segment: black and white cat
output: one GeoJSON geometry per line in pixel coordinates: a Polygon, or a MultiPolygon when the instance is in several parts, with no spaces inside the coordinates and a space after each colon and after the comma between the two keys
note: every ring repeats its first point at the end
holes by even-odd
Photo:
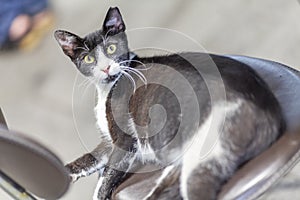
{"type": "MultiPolygon", "coordinates": [[[[90,153],[84,155],[67,166],[74,181],[81,177],[87,176],[95,172],[99,172],[100,176],[94,195],[94,199],[110,199],[113,191],[137,169],[149,164],[165,168],[161,180],[179,171],[180,195],[183,199],[215,199],[223,183],[228,180],[238,167],[264,150],[279,137],[285,128],[279,104],[267,86],[258,76],[255,72],[248,67],[229,58],[217,55],[201,53],[182,53],[150,57],[139,57],[129,51],[124,22],[118,8],[109,8],[102,29],[87,35],[83,38],[69,32],[60,30],[55,32],[55,37],[66,55],[69,56],[80,72],[95,84],[98,97],[95,109],[97,122],[102,138],[99,145],[90,153]],[[207,133],[216,135],[213,147],[205,157],[200,155],[203,150],[203,142],[207,133]],[[214,67],[218,73],[213,72],[214,67]]],[[[156,194],[153,190],[145,199],[152,198],[156,194]]]]}

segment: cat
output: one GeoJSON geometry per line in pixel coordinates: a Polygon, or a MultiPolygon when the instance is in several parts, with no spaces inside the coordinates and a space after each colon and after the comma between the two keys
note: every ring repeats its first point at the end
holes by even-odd
{"type": "MultiPolygon", "coordinates": [[[[108,10],[101,29],[89,34],[83,38],[64,30],[57,30],[54,35],[62,49],[84,76],[94,83],[97,91],[97,101],[95,109],[97,124],[101,137],[100,144],[91,152],[66,165],[74,182],[97,171],[100,177],[96,187],[93,199],[110,199],[114,190],[136,170],[148,165],[157,166],[163,168],[163,175],[160,179],[161,183],[177,173],[180,191],[177,196],[184,199],[215,199],[222,186],[240,166],[266,149],[283,133],[285,126],[280,107],[276,99],[266,84],[254,71],[247,66],[225,56],[196,52],[190,52],[147,57],[140,57],[129,50],[127,38],[125,31],[126,27],[119,9],[115,7],[108,10]],[[203,141],[205,133],[216,134],[214,145],[205,156],[198,156],[203,150],[203,141]]],[[[153,199],[158,198],[163,184],[158,183],[157,187],[148,194],[144,199],[153,199]]]]}

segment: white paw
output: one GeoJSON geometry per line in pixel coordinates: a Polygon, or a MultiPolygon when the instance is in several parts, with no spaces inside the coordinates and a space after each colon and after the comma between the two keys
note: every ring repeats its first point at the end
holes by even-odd
{"type": "Polygon", "coordinates": [[[71,174],[69,175],[71,179],[71,180],[73,183],[77,181],[81,176],[78,174],[71,174]]]}

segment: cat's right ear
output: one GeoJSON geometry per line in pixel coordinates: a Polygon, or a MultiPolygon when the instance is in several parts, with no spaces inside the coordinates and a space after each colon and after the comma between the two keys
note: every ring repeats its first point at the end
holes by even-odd
{"type": "Polygon", "coordinates": [[[61,30],[56,30],[54,34],[55,38],[58,42],[62,49],[65,54],[71,58],[71,60],[74,60],[76,58],[76,54],[80,48],[77,48],[83,46],[83,39],[78,36],[74,34],[67,31],[61,30]]]}
{"type": "Polygon", "coordinates": [[[118,8],[116,7],[110,7],[108,11],[105,18],[102,29],[104,32],[105,33],[109,35],[114,35],[125,31],[125,24],[122,18],[122,16],[118,8]]]}

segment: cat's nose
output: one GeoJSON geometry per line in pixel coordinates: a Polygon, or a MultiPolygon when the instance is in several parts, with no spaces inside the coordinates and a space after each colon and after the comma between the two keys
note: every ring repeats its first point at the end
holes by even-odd
{"type": "Polygon", "coordinates": [[[104,73],[109,74],[110,64],[108,67],[102,70],[104,73]]]}

